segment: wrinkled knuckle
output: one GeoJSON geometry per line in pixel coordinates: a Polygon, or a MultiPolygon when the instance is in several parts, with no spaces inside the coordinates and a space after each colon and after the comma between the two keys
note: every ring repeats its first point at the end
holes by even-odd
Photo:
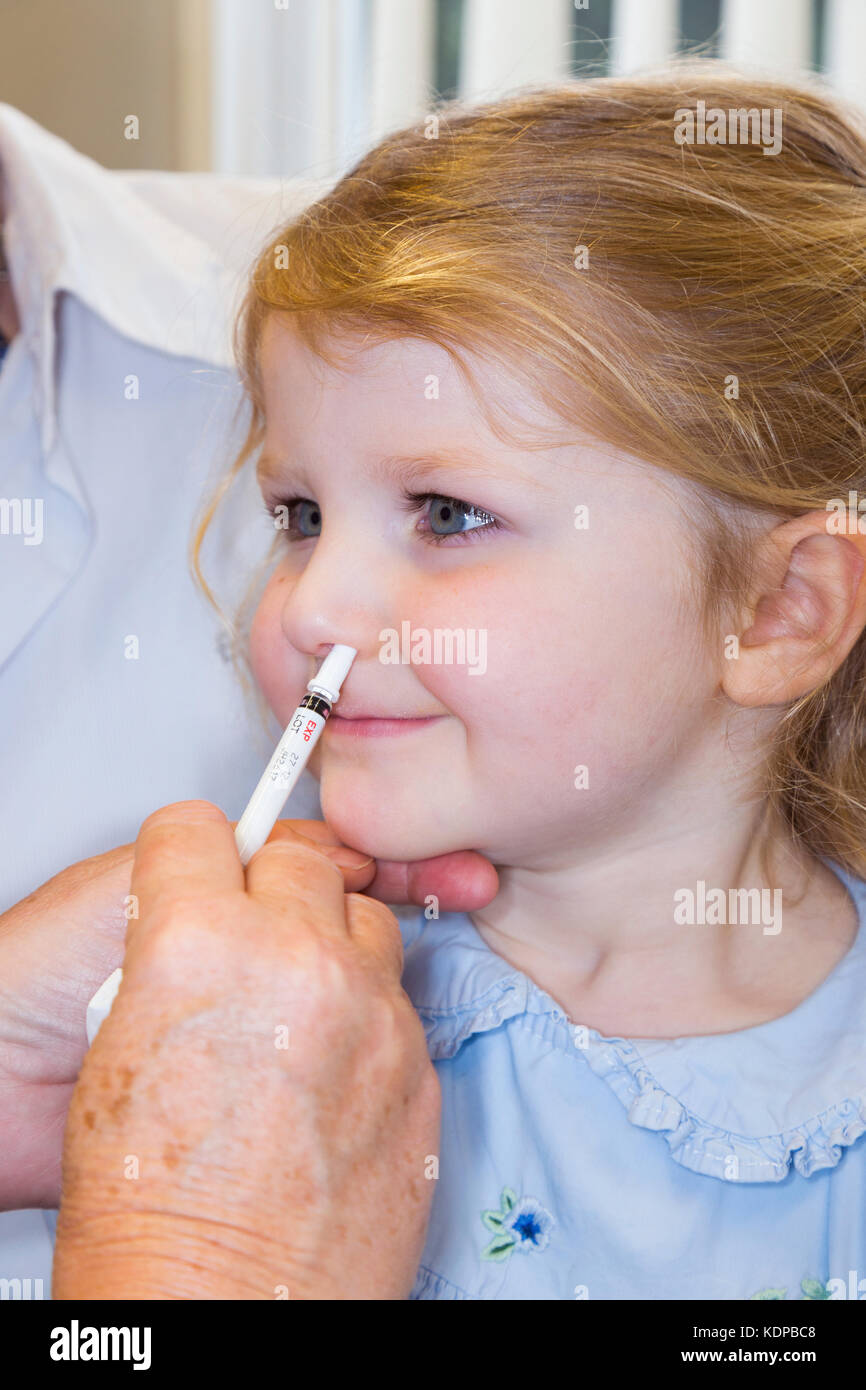
{"type": "Polygon", "coordinates": [[[371,1048],[397,1071],[404,1069],[408,1060],[417,1052],[419,1042],[424,1046],[422,1028],[420,1040],[417,1033],[418,1018],[411,1006],[398,994],[390,991],[377,993],[371,1000],[370,1041],[371,1048]]]}
{"type": "Polygon", "coordinates": [[[400,932],[399,921],[395,914],[385,903],[361,893],[347,893],[346,898],[346,911],[351,914],[354,921],[385,931],[400,932]]]}
{"type": "Polygon", "coordinates": [[[148,816],[141,825],[139,834],[146,829],[150,830],[179,823],[196,823],[204,821],[220,822],[226,819],[223,811],[213,803],[202,799],[182,801],[159,808],[148,816]]]}
{"type": "Polygon", "coordinates": [[[329,938],[324,938],[316,932],[308,932],[294,942],[290,967],[295,976],[303,978],[304,986],[315,993],[318,998],[333,999],[351,996],[357,987],[357,973],[350,953],[329,938]]]}
{"type": "Polygon", "coordinates": [[[164,978],[183,974],[206,960],[211,964],[227,945],[225,935],[216,930],[207,903],[200,898],[192,899],[174,897],[162,904],[150,914],[147,931],[141,941],[141,953],[150,968],[164,978]]]}
{"type": "Polygon", "coordinates": [[[336,866],[323,854],[310,844],[294,839],[285,838],[269,842],[260,852],[271,860],[284,861],[287,871],[295,871],[300,876],[320,870],[326,865],[333,870],[336,866]]]}

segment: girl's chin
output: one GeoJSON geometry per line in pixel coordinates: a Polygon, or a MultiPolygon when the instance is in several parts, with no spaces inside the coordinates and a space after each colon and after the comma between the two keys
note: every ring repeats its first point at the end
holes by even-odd
{"type": "Polygon", "coordinates": [[[362,793],[351,785],[353,779],[338,775],[330,778],[325,774],[320,785],[320,797],[323,818],[345,844],[379,860],[405,862],[430,858],[456,848],[452,842],[445,843],[442,831],[423,804],[415,801],[405,806],[390,796],[382,803],[373,802],[369,787],[362,793]]]}

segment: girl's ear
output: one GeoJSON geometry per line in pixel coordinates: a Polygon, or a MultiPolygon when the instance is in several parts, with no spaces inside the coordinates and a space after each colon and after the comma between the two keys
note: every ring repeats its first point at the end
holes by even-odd
{"type": "Polygon", "coordinates": [[[843,533],[830,527],[839,517],[826,511],[815,511],[779,525],[766,539],[756,570],[761,577],[757,591],[751,596],[739,641],[739,654],[726,661],[721,687],[735,703],[745,706],[782,705],[813,691],[825,683],[845,659],[866,624],[866,531],[860,533],[857,514],[851,513],[848,529],[843,533]]]}

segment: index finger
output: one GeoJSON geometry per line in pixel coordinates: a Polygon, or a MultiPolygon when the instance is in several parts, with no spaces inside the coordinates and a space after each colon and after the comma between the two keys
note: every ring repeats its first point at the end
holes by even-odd
{"type": "Polygon", "coordinates": [[[335,863],[299,837],[284,837],[268,842],[254,854],[246,867],[246,888],[249,895],[265,905],[288,925],[313,924],[321,934],[343,938],[348,934],[345,905],[345,887],[342,869],[335,863]]]}
{"type": "Polygon", "coordinates": [[[231,825],[220,808],[205,800],[175,803],[154,812],[143,822],[136,841],[131,884],[131,892],[138,900],[139,914],[151,910],[161,901],[177,897],[188,898],[244,892],[244,874],[231,825]]]}

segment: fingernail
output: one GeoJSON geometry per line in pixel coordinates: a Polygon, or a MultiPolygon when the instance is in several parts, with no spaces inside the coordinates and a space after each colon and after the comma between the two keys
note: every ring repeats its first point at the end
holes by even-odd
{"type": "Polygon", "coordinates": [[[362,857],[359,852],[348,850],[338,850],[330,856],[333,862],[343,868],[350,870],[359,870],[373,863],[374,857],[362,857]]]}

